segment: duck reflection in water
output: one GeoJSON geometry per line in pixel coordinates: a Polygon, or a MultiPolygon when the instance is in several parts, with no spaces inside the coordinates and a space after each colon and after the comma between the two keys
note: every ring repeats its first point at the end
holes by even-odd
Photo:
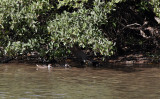
{"type": "Polygon", "coordinates": [[[40,65],[36,64],[37,68],[36,70],[41,69],[46,69],[50,70],[52,67],[53,69],[52,64],[44,65],[40,65]]]}

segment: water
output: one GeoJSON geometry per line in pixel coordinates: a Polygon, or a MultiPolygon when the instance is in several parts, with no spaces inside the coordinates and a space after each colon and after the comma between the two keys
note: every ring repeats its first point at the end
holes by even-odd
{"type": "Polygon", "coordinates": [[[13,64],[0,64],[0,99],[160,99],[160,70],[158,67],[154,68],[137,68],[135,71],[131,72],[126,72],[119,70],[118,71],[114,69],[106,69],[84,68],[72,68],[70,69],[56,68],[53,70],[48,71],[47,69],[42,69],[36,70],[36,66],[34,65],[20,64],[15,64],[11,63],[13,64]]]}

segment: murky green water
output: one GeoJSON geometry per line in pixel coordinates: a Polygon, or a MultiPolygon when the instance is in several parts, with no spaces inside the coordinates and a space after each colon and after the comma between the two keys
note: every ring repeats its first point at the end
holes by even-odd
{"type": "Polygon", "coordinates": [[[140,70],[133,72],[128,73],[126,72],[118,71],[110,69],[102,69],[82,68],[60,69],[56,68],[53,70],[49,71],[46,69],[41,70],[43,69],[36,70],[36,67],[34,65],[18,64],[0,64],[0,99],[160,99],[160,69],[158,68],[137,68],[140,70]]]}

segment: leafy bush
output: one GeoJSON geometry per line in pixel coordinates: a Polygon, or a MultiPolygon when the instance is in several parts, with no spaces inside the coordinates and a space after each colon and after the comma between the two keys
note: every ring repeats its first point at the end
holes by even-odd
{"type": "Polygon", "coordinates": [[[160,19],[160,1],[158,0],[151,0],[150,3],[151,4],[153,5],[153,10],[160,19]]]}
{"type": "Polygon", "coordinates": [[[29,42],[30,39],[32,38],[36,38],[41,34],[39,33],[41,29],[40,22],[38,19],[40,15],[46,12],[51,9],[52,6],[49,4],[49,0],[28,0],[0,0],[0,26],[1,32],[0,30],[1,37],[0,35],[1,39],[2,37],[0,45],[2,47],[6,47],[5,50],[6,53],[10,53],[11,51],[9,46],[12,46],[12,48],[12,52],[17,53],[17,49],[18,49],[23,51],[25,50],[23,50],[25,46],[19,47],[17,48],[17,43],[16,45],[15,42],[19,42],[18,44],[23,44],[29,42]],[[14,46],[16,46],[16,47],[13,47],[14,46]]]}
{"type": "MultiPolygon", "coordinates": [[[[3,54],[8,55],[15,56],[19,54],[23,54],[25,52],[35,51],[39,52],[42,57],[49,55],[49,59],[57,57],[65,56],[70,50],[74,45],[78,45],[80,47],[87,49],[92,49],[95,53],[100,53],[101,55],[108,56],[113,55],[115,42],[111,41],[109,37],[106,36],[101,27],[108,24],[108,14],[115,10],[116,4],[121,2],[125,2],[127,0],[109,0],[111,1],[101,0],[57,0],[53,2],[52,0],[0,0],[0,47],[3,47],[4,51],[3,54]],[[65,10],[67,8],[73,10],[71,11],[65,10]],[[90,5],[87,8],[86,5],[90,5]]],[[[152,3],[159,2],[152,0],[152,3]]],[[[156,8],[159,5],[155,5],[156,8]]]]}
{"type": "Polygon", "coordinates": [[[54,43],[55,44],[60,45],[57,47],[61,47],[59,42],[62,42],[63,44],[66,48],[70,48],[77,44],[81,47],[86,48],[92,48],[95,52],[99,52],[103,55],[112,55],[113,43],[106,38],[104,37],[102,32],[99,28],[101,25],[106,23],[107,21],[107,17],[106,12],[109,10],[105,9],[104,8],[105,4],[102,2],[95,2],[95,7],[92,9],[86,9],[84,8],[80,9],[76,12],[71,13],[66,11],[60,15],[56,15],[56,19],[52,20],[48,22],[48,30],[51,35],[51,38],[54,43]],[[102,10],[103,9],[105,10],[102,10]]]}

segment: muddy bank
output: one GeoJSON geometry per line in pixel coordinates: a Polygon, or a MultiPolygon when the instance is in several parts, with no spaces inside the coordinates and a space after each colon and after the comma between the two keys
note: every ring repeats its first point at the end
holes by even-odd
{"type": "Polygon", "coordinates": [[[74,57],[64,58],[63,58],[60,60],[54,61],[56,60],[49,62],[44,62],[38,57],[36,56],[38,55],[32,54],[34,55],[29,55],[19,56],[15,58],[7,57],[0,57],[0,63],[31,63],[35,64],[38,63],[42,64],[46,64],[51,63],[56,65],[54,66],[64,66],[65,63],[69,64],[74,67],[76,66],[77,67],[84,67],[88,66],[97,67],[106,67],[110,66],[106,64],[115,65],[123,65],[125,66],[130,65],[134,65],[139,64],[137,65],[148,64],[159,64],[160,62],[160,61],[159,57],[148,56],[144,54],[132,54],[124,55],[120,56],[112,57],[109,58],[104,61],[103,62],[102,58],[96,57],[92,59],[92,63],[89,62],[91,61],[86,61],[86,63],[82,63],[82,61],[74,57]]]}
{"type": "Polygon", "coordinates": [[[156,64],[160,63],[160,61],[159,57],[148,56],[143,54],[129,54],[127,55],[119,56],[109,59],[108,62],[112,64],[156,64]]]}

